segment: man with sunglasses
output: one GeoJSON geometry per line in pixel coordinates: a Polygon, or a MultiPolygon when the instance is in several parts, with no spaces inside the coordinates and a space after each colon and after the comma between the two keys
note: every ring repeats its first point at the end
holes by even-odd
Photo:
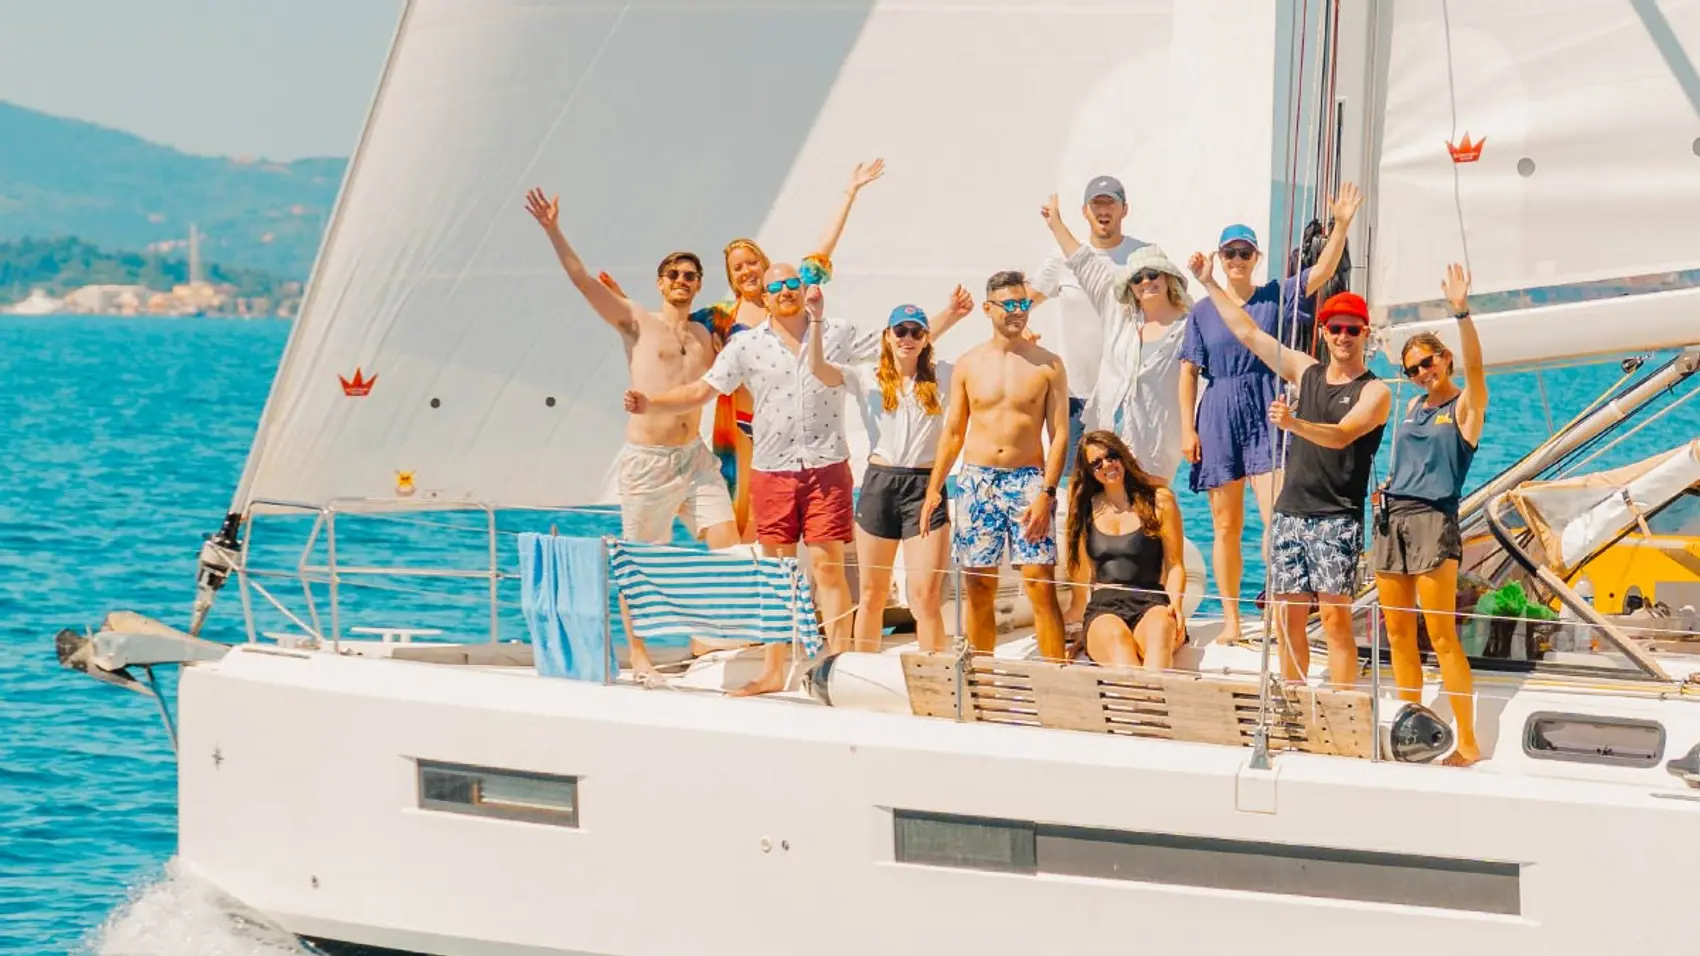
{"type": "Polygon", "coordinates": [[[1286,347],[1255,323],[1241,304],[1216,281],[1212,261],[1199,252],[1189,264],[1235,337],[1298,391],[1296,409],[1283,395],[1269,405],[1268,420],[1293,437],[1271,528],[1270,586],[1283,628],[1283,673],[1288,680],[1304,680],[1311,654],[1305,634],[1311,599],[1316,601],[1329,654],[1329,677],[1334,687],[1349,687],[1357,681],[1358,661],[1349,605],[1358,587],[1359,562],[1364,544],[1364,510],[1375,455],[1391,408],[1391,391],[1365,365],[1365,350],[1369,320],[1366,302],[1351,292],[1340,293],[1323,302],[1317,320],[1330,356],[1326,366],[1309,354],[1286,347]]]}
{"type": "MultiPolygon", "coordinates": [[[[714,549],[739,543],[730,497],[717,460],[700,438],[700,408],[633,412],[626,425],[625,444],[615,464],[621,509],[623,539],[659,543],[672,541],[674,516],[683,520],[688,530],[714,549]]],[[[535,187],[526,195],[527,210],[543,228],[569,278],[598,316],[619,334],[626,356],[631,388],[659,392],[699,379],[716,355],[708,331],[690,319],[692,303],[701,287],[703,272],[699,258],[691,252],[671,252],[657,267],[657,287],[663,303],[658,315],[611,291],[585,265],[559,229],[559,196],[549,197],[535,187]]],[[[632,669],[642,676],[654,670],[640,636],[630,634],[632,669]]]]}
{"type": "MultiPolygon", "coordinates": [[[[1099,378],[1100,357],[1113,336],[1111,321],[1121,315],[1113,290],[1094,295],[1085,289],[1068,263],[1069,256],[1058,249],[1051,250],[1029,286],[1035,306],[1055,300],[1051,309],[1058,334],[1059,350],[1067,366],[1076,371],[1070,376],[1069,421],[1069,449],[1075,448],[1083,431],[1082,414],[1099,378]]],[[[1080,247],[1122,269],[1132,254],[1149,244],[1123,233],[1123,224],[1129,210],[1125,188],[1117,177],[1101,174],[1091,179],[1084,189],[1081,212],[1090,227],[1087,242],[1080,247]]],[[[1074,465],[1072,453],[1065,460],[1064,477],[1074,465]]]]}
{"type": "MultiPolygon", "coordinates": [[[[751,496],[758,542],[769,556],[794,556],[799,542],[808,548],[815,600],[826,624],[831,649],[848,649],[853,598],[844,569],[844,544],[853,540],[853,482],[844,427],[843,387],[826,386],[813,372],[805,347],[807,335],[820,334],[825,360],[839,366],[877,359],[880,332],[859,330],[846,320],[822,318],[821,287],[805,284],[795,265],[773,265],[764,276],[763,304],[769,320],[730,339],[706,373],[696,380],[654,393],[635,387],[626,393],[625,408],[635,413],[697,409],[715,397],[747,386],[754,400],[751,496]]],[[[737,697],[784,690],[787,645],[768,645],[762,675],[734,693],[737,697]]]]}
{"type": "Polygon", "coordinates": [[[965,460],[958,482],[960,504],[952,538],[956,560],[964,568],[968,640],[975,653],[993,653],[996,642],[995,602],[999,569],[1006,556],[1020,571],[1035,617],[1035,632],[1041,656],[1057,661],[1064,658],[1064,629],[1054,581],[1057,550],[1053,526],[1057,489],[1068,449],[1067,378],[1061,358],[1025,336],[1033,296],[1022,272],[1004,271],[990,277],[983,307],[992,324],[992,339],[959,357],[952,376],[946,417],[918,524],[926,535],[933,513],[942,503],[944,483],[959,453],[965,460]]]}

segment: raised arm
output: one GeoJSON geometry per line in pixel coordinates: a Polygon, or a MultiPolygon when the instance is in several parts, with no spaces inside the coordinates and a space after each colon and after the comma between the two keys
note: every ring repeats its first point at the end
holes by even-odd
{"type": "Polygon", "coordinates": [[[630,301],[612,291],[598,277],[590,272],[563,235],[558,224],[559,196],[546,197],[541,189],[534,188],[526,195],[526,208],[544,230],[550,241],[562,266],[577,289],[602,319],[624,336],[635,339],[638,332],[636,306],[630,301]]]}
{"type": "Polygon", "coordinates": [[[1052,193],[1041,210],[1041,215],[1045,220],[1064,258],[1071,256],[1083,245],[1067,227],[1060,212],[1058,194],[1052,193]]]}
{"type": "Polygon", "coordinates": [[[1468,299],[1470,276],[1462,265],[1453,264],[1448,267],[1442,289],[1458,322],[1461,346],[1460,355],[1465,382],[1458,404],[1460,432],[1472,446],[1478,443],[1484,428],[1489,394],[1479,333],[1469,312],[1468,299]]]}
{"type": "Polygon", "coordinates": [[[816,378],[829,387],[838,387],[846,384],[842,368],[826,360],[822,343],[823,331],[821,318],[823,306],[823,298],[819,286],[810,286],[805,295],[805,309],[808,322],[806,333],[806,342],[809,367],[816,378]]]}
{"type": "Polygon", "coordinates": [[[847,222],[851,210],[860,189],[883,176],[883,159],[875,159],[869,164],[857,164],[839,205],[820,236],[815,250],[818,255],[830,260],[847,222]]]}
{"type": "Polygon", "coordinates": [[[1215,254],[1194,253],[1189,260],[1189,268],[1206,289],[1219,314],[1236,339],[1285,380],[1297,384],[1306,368],[1315,363],[1315,359],[1301,351],[1282,347],[1276,339],[1259,328],[1237,299],[1220,285],[1215,278],[1215,254]]]}
{"type": "Polygon", "coordinates": [[[950,375],[949,397],[946,405],[945,418],[919,519],[922,536],[929,534],[932,513],[941,505],[944,484],[964,444],[970,415],[964,370],[959,364],[954,375],[950,375]]]}
{"type": "Polygon", "coordinates": [[[955,288],[945,306],[930,319],[929,337],[935,342],[974,310],[974,299],[965,287],[958,284],[955,288]]]}
{"type": "Polygon", "coordinates": [[[1350,225],[1363,200],[1362,194],[1354,184],[1344,183],[1329,208],[1333,226],[1327,240],[1316,261],[1311,268],[1305,291],[1307,295],[1316,295],[1334,274],[1343,256],[1350,225]]]}
{"type": "Polygon", "coordinates": [[[1391,392],[1385,384],[1375,380],[1364,387],[1357,402],[1337,425],[1302,420],[1295,417],[1285,399],[1278,397],[1270,407],[1269,418],[1275,425],[1316,445],[1332,449],[1343,449],[1370,431],[1385,424],[1388,418],[1391,404],[1391,392]]]}

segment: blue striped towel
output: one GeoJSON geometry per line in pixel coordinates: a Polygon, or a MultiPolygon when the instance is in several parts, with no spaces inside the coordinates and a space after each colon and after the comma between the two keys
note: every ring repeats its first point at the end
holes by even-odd
{"type": "Polygon", "coordinates": [[[811,656],[820,644],[810,586],[795,558],[773,558],[714,553],[663,545],[616,541],[610,544],[612,578],[626,601],[633,630],[646,641],[683,642],[694,636],[778,643],[800,638],[811,656]]]}
{"type": "Polygon", "coordinates": [[[562,537],[527,532],[518,536],[522,610],[531,634],[536,669],[541,676],[603,681],[609,673],[607,564],[601,539],[562,537]]]}

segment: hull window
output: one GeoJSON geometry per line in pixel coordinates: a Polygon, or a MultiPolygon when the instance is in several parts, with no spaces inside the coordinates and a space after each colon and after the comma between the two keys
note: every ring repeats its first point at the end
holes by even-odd
{"type": "Polygon", "coordinates": [[[1522,911],[1519,864],[1077,827],[898,810],[895,814],[897,862],[1032,874],[1047,874],[1512,915],[1522,911]]]}
{"type": "Polygon", "coordinates": [[[578,824],[577,778],[520,771],[486,768],[421,760],[417,762],[419,806],[424,809],[577,828],[578,824]]]}
{"type": "Polygon", "coordinates": [[[896,861],[905,863],[1032,874],[1036,872],[1035,853],[1035,832],[1033,824],[992,819],[897,810],[894,814],[896,861]]]}
{"type": "Polygon", "coordinates": [[[1549,712],[1539,712],[1530,716],[1524,732],[1524,750],[1532,758],[1646,768],[1656,766],[1664,753],[1665,737],[1662,725],[1654,721],[1549,712]]]}

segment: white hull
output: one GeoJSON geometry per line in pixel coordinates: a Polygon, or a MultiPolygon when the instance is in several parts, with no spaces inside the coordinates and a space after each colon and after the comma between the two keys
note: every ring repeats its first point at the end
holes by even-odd
{"type": "MultiPolygon", "coordinates": [[[[1700,713],[1689,700],[1593,696],[1483,679],[1484,743],[1494,758],[1469,770],[1281,753],[1268,774],[1249,769],[1247,749],[830,709],[789,699],[755,700],[540,679],[528,669],[452,666],[248,646],[213,664],[186,667],[181,686],[181,859],[194,871],[297,934],[431,954],[758,954],[1231,953],[1325,939],[1386,954],[1679,951],[1692,931],[1685,916],[1700,867],[1700,796],[1659,765],[1641,770],[1527,759],[1518,736],[1529,713],[1546,710],[1652,717],[1664,723],[1667,760],[1700,742],[1700,713]],[[1467,900],[1424,906],[1300,895],[1305,884],[1289,882],[1280,892],[1213,887],[1206,868],[1179,875],[1188,886],[1101,876],[1005,873],[896,862],[893,809],[1230,841],[1516,864],[1510,914],[1467,900]],[[480,818],[418,808],[417,759],[579,776],[579,828],[480,818]]],[[[1393,893],[1426,877],[1389,881],[1385,867],[1365,877],[1363,894],[1393,893]]]]}

